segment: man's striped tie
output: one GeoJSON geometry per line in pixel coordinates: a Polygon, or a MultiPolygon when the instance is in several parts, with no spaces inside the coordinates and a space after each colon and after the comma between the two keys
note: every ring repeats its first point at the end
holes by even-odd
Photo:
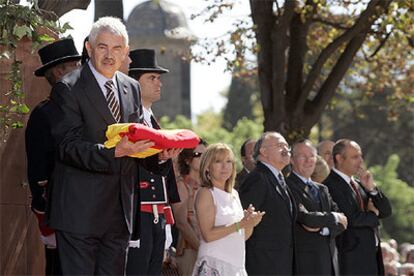
{"type": "Polygon", "coordinates": [[[115,88],[113,83],[112,80],[110,80],[105,83],[105,87],[107,90],[106,101],[107,99],[108,106],[116,122],[119,122],[121,118],[120,109],[119,103],[118,102],[115,96],[115,88]]]}

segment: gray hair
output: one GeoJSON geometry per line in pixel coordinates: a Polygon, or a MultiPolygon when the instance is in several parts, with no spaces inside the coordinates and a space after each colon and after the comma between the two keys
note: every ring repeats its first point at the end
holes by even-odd
{"type": "Polygon", "coordinates": [[[91,45],[95,45],[98,34],[102,32],[103,31],[109,32],[116,35],[122,36],[124,39],[125,45],[128,46],[129,40],[127,31],[125,26],[121,21],[119,18],[106,16],[108,17],[102,17],[98,19],[94,24],[93,22],[92,28],[89,35],[89,41],[91,45]]]}
{"type": "Polygon", "coordinates": [[[284,137],[278,132],[270,131],[272,132],[264,132],[261,136],[256,142],[255,146],[254,147],[253,153],[253,157],[256,162],[260,160],[258,160],[260,154],[260,150],[264,141],[265,140],[267,136],[272,135],[276,135],[284,137]]]}
{"type": "Polygon", "coordinates": [[[292,153],[291,151],[292,156],[296,155],[295,152],[296,154],[296,149],[299,144],[304,144],[310,147],[314,152],[316,156],[317,154],[317,150],[315,146],[313,144],[309,139],[303,139],[301,140],[300,140],[294,143],[292,147],[292,153]]]}

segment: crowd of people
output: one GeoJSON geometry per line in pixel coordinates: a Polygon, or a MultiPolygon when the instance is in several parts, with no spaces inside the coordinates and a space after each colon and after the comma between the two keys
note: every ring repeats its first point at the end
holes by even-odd
{"type": "Polygon", "coordinates": [[[414,275],[414,244],[406,243],[399,245],[393,238],[387,241],[381,242],[381,247],[383,259],[384,259],[385,275],[390,276],[406,275],[409,276],[414,275]]]}
{"type": "Polygon", "coordinates": [[[353,140],[323,141],[316,147],[308,140],[295,141],[291,146],[279,132],[264,132],[258,140],[247,139],[240,150],[243,169],[236,174],[236,158],[229,145],[220,143],[208,145],[202,138],[195,148],[168,148],[146,158],[135,158],[130,155],[148,151],[155,143],[149,139],[133,143],[123,136],[114,148],[104,147],[108,125],[123,123],[139,123],[156,130],[161,129],[150,107],[161,98],[161,75],[170,71],[158,65],[154,49],[129,49],[126,28],[119,19],[104,17],[94,23],[85,44],[83,56],[79,55],[71,39],[59,40],[38,50],[42,65],[34,74],[46,78],[52,87],[50,97],[38,105],[31,114],[26,128],[26,146],[28,165],[28,178],[32,194],[32,210],[37,216],[46,254],[46,275],[93,275],[97,274],[120,275],[161,275],[167,266],[180,275],[381,275],[413,275],[414,250],[405,245],[402,260],[397,253],[395,242],[381,243],[379,233],[380,220],[391,215],[391,206],[385,194],[377,187],[371,173],[365,169],[361,147],[353,140]]]}

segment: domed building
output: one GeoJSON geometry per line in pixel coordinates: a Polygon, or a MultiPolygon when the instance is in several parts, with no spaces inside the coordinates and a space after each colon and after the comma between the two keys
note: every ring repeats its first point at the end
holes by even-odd
{"type": "Polygon", "coordinates": [[[189,118],[191,117],[190,78],[190,63],[182,58],[189,53],[191,43],[196,39],[188,27],[184,13],[178,6],[170,2],[163,0],[152,0],[140,4],[135,7],[130,14],[126,22],[128,32],[130,41],[130,49],[147,48],[151,48],[156,49],[158,64],[170,70],[170,72],[162,75],[162,79],[163,87],[161,93],[161,100],[153,105],[153,110],[157,117],[168,116],[173,119],[178,115],[183,115],[189,118]]]}

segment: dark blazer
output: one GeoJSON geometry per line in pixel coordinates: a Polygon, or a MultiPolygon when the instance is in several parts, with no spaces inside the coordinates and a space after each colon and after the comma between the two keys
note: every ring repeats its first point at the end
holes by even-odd
{"type": "Polygon", "coordinates": [[[237,190],[239,190],[240,185],[243,183],[249,172],[243,167],[243,169],[236,175],[234,188],[237,190]]]}
{"type": "Polygon", "coordinates": [[[48,98],[37,105],[30,114],[25,133],[25,140],[27,160],[27,175],[32,197],[31,208],[44,212],[46,208],[46,189],[47,185],[39,185],[38,181],[48,181],[52,173],[54,166],[54,141],[51,132],[50,118],[53,117],[54,109],[48,98]]]}
{"type": "Polygon", "coordinates": [[[296,214],[296,207],[292,194],[290,194],[293,209],[291,214],[289,204],[285,198],[276,178],[270,170],[263,163],[258,162],[256,168],[250,172],[245,180],[239,188],[239,193],[243,208],[247,208],[251,203],[258,210],[266,212],[260,224],[254,228],[253,234],[246,243],[246,269],[249,275],[292,275],[294,263],[294,235],[293,230],[296,214]]]}
{"type": "Polygon", "coordinates": [[[324,183],[328,188],[333,199],[337,204],[339,208],[348,218],[348,228],[336,238],[339,256],[339,260],[341,275],[384,275],[384,270],[380,247],[376,243],[376,238],[379,243],[379,237],[377,230],[380,223],[378,219],[390,216],[392,212],[391,206],[386,196],[379,190],[377,195],[373,196],[365,191],[358,181],[358,187],[365,207],[370,197],[379,212],[378,218],[373,212],[360,210],[355,194],[350,186],[342,177],[332,170],[329,175],[325,180],[324,183]]]}
{"type": "MultiPolygon", "coordinates": [[[[54,86],[51,96],[52,102],[60,108],[60,114],[52,124],[52,132],[58,145],[58,157],[53,175],[50,190],[49,218],[50,226],[59,230],[73,233],[89,235],[101,235],[114,223],[120,223],[121,228],[124,221],[130,233],[132,232],[133,202],[139,200],[134,192],[134,186],[138,181],[138,163],[141,159],[128,157],[114,158],[115,148],[107,149],[102,145],[106,141],[105,132],[108,125],[115,123],[104,96],[88,65],[88,64],[66,75],[54,86]]],[[[118,71],[116,75],[121,112],[121,122],[138,122],[141,115],[139,83],[118,71]]],[[[155,170],[160,168],[156,157],[145,159],[147,167],[155,170]]]]}
{"type": "Polygon", "coordinates": [[[312,183],[319,187],[319,191],[320,203],[315,201],[310,194],[308,186],[293,172],[287,179],[287,183],[291,190],[297,205],[302,204],[305,208],[298,208],[297,220],[295,226],[295,250],[296,274],[301,275],[339,275],[339,269],[336,249],[335,244],[335,236],[344,230],[341,224],[335,222],[335,218],[332,212],[339,212],[337,205],[332,199],[326,186],[315,182],[312,183]],[[314,228],[320,228],[327,227],[330,233],[329,236],[323,236],[318,232],[310,232],[304,229],[301,225],[305,225],[314,228]]]}

